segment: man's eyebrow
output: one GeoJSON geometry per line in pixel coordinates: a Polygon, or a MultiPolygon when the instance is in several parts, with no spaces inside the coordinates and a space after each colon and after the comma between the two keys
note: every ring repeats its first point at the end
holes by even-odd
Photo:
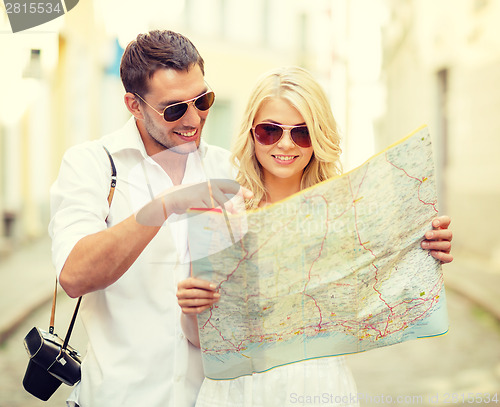
{"type": "MultiPolygon", "coordinates": [[[[172,100],[160,101],[158,105],[163,107],[164,108],[174,104],[181,103],[186,101],[186,99],[182,100],[172,100]]],[[[198,95],[193,98],[195,98],[200,96],[208,92],[209,90],[207,86],[205,89],[206,90],[201,91],[198,95]]],[[[194,99],[192,98],[190,98],[189,100],[194,99]]]]}

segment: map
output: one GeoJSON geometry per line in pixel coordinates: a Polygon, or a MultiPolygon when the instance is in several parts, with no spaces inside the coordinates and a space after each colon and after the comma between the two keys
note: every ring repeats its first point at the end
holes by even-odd
{"type": "Polygon", "coordinates": [[[287,364],[315,358],[360,352],[413,339],[444,334],[449,329],[441,263],[420,247],[425,232],[431,229],[431,220],[438,215],[434,168],[431,141],[427,127],[423,127],[350,172],[302,191],[281,202],[254,211],[233,215],[217,210],[206,211],[191,218],[189,224],[190,249],[194,253],[193,275],[217,283],[221,297],[218,303],[198,316],[198,320],[205,376],[212,379],[229,379],[264,371],[287,364]]]}

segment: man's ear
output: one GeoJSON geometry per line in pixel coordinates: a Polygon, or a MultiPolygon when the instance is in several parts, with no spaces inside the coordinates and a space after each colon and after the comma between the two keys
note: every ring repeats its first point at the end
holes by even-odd
{"type": "Polygon", "coordinates": [[[124,101],[127,108],[135,118],[139,120],[143,120],[145,118],[144,117],[141,110],[141,106],[135,95],[129,92],[127,92],[124,96],[124,101]]]}

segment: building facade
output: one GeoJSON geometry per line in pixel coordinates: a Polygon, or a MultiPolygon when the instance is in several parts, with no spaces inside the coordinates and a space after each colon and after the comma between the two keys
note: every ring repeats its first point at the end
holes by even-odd
{"type": "Polygon", "coordinates": [[[495,228],[500,224],[500,202],[500,162],[496,156],[500,145],[500,39],[500,2],[492,0],[387,0],[388,15],[383,31],[383,59],[382,76],[385,87],[385,111],[376,124],[376,145],[388,145],[424,123],[428,125],[434,140],[437,168],[439,177],[440,211],[451,215],[454,234],[454,252],[479,261],[492,269],[500,270],[500,238],[495,228]]]}

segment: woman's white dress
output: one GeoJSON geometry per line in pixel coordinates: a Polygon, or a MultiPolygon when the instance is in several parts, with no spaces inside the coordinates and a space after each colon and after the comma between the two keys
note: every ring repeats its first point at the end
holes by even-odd
{"type": "Polygon", "coordinates": [[[264,407],[299,406],[358,406],[356,384],[343,356],[313,359],[281,366],[262,373],[257,373],[250,376],[244,376],[230,380],[213,380],[205,378],[198,396],[196,407],[264,407]]]}

